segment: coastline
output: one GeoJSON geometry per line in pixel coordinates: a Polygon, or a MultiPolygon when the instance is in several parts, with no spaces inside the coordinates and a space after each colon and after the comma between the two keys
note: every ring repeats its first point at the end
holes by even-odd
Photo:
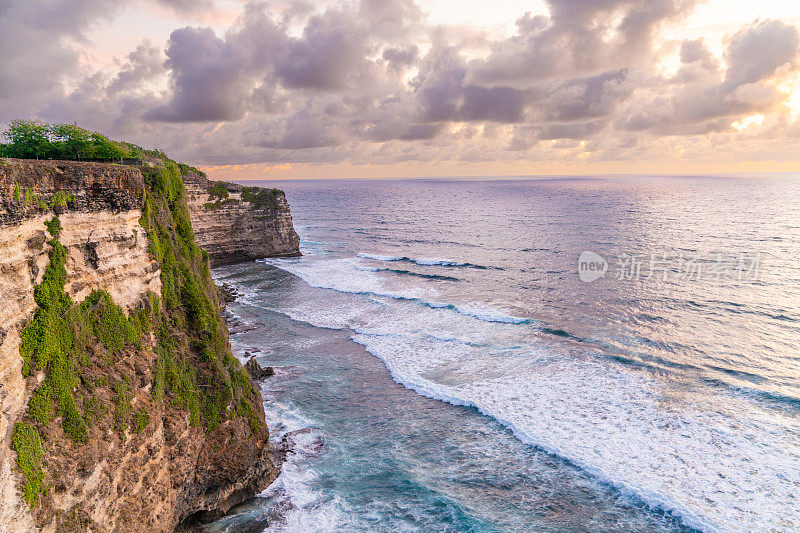
{"type": "Polygon", "coordinates": [[[235,512],[204,531],[221,531],[223,524],[241,526],[269,519],[278,530],[368,529],[381,526],[369,521],[373,513],[362,507],[358,493],[377,490],[388,509],[410,507],[424,509],[424,519],[436,524],[453,519],[465,530],[492,531],[489,523],[503,524],[507,529],[523,529],[555,523],[574,528],[589,516],[602,517],[611,512],[623,512],[631,531],[667,530],[686,531],[676,518],[655,510],[557,456],[519,440],[506,426],[471,407],[457,406],[418,393],[395,380],[383,362],[350,338],[350,331],[317,327],[264,308],[261,302],[283,295],[285,285],[296,285],[304,298],[306,288],[292,281],[293,276],[257,263],[214,270],[217,282],[241,279],[240,298],[230,305],[239,329],[231,338],[236,354],[251,353],[264,365],[274,365],[276,375],[259,382],[271,431],[276,436],[301,431],[304,439],[273,484],[237,516],[235,512]],[[503,487],[495,494],[472,486],[479,472],[487,476],[479,483],[503,487]],[[548,487],[559,486],[557,504],[539,489],[543,479],[548,487]],[[466,463],[460,472],[450,467],[455,452],[466,463]],[[270,282],[255,283],[262,272],[270,282]],[[322,521],[328,526],[315,529],[312,524],[322,521]],[[490,507],[491,522],[482,515],[490,507]],[[540,506],[553,508],[542,516],[540,506]],[[376,456],[376,448],[388,451],[376,456]]]}

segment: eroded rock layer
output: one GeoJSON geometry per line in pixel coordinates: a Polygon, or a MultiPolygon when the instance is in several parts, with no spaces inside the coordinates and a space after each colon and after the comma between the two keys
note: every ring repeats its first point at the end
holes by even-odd
{"type": "Polygon", "coordinates": [[[209,186],[220,186],[221,182],[210,182],[200,174],[190,173],[185,181],[192,221],[199,245],[209,252],[212,267],[269,257],[291,257],[300,255],[299,238],[293,226],[289,205],[284,192],[276,189],[253,188],[254,196],[261,192],[266,201],[249,201],[242,185],[227,183],[221,185],[227,192],[225,198],[209,195],[209,186]]]}
{"type": "MultiPolygon", "coordinates": [[[[79,400],[89,433],[84,443],[67,436],[57,410],[52,419],[38,425],[45,452],[42,462],[44,489],[34,505],[26,502],[21,489],[25,481],[11,445],[15,424],[25,419],[31,397],[44,380],[44,368],[23,377],[20,335],[37,310],[33,288],[42,282],[52,245],[45,223],[57,213],[62,228],[57,240],[67,249],[64,291],[78,306],[93,290],[104,290],[128,315],[153,316],[152,301],[162,293],[161,266],[149,249],[148,236],[140,224],[145,186],[141,168],[91,163],[18,161],[5,159],[0,165],[0,252],[0,424],[0,531],[173,531],[179,524],[216,517],[264,488],[277,474],[258,390],[212,427],[197,422],[178,402],[154,399],[152,391],[159,350],[154,332],[146,333],[133,344],[112,353],[100,342],[90,342],[82,355],[81,376],[72,394],[79,400]],[[236,414],[243,407],[252,410],[250,418],[236,414]],[[115,403],[129,408],[121,414],[115,403]]],[[[178,338],[175,349],[189,349],[188,341],[178,338]]],[[[213,285],[202,289],[215,295],[213,285]]]]}

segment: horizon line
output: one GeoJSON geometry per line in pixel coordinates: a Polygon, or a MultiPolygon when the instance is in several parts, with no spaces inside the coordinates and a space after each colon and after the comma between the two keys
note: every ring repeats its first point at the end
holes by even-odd
{"type": "Polygon", "coordinates": [[[259,181],[394,181],[417,180],[449,180],[454,181],[465,180],[484,180],[497,181],[501,180],[548,179],[556,179],[573,178],[584,179],[618,177],[674,177],[678,178],[685,177],[721,177],[725,178],[774,176],[785,175],[798,175],[800,172],[794,171],[763,171],[765,172],[717,173],[607,173],[583,174],[512,174],[480,175],[450,176],[403,176],[381,177],[359,177],[355,176],[330,178],[320,177],[309,178],[299,177],[259,178],[228,178],[224,180],[215,180],[208,178],[212,181],[252,182],[259,181]]]}

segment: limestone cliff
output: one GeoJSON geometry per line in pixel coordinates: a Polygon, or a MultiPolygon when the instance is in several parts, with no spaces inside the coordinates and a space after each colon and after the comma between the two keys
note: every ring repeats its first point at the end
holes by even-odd
{"type": "Polygon", "coordinates": [[[74,162],[43,162],[0,159],[0,301],[0,487],[0,531],[171,531],[183,523],[217,516],[265,487],[276,475],[260,394],[231,353],[208,269],[207,255],[195,245],[178,168],[167,159],[150,168],[74,162]]]}
{"type": "Polygon", "coordinates": [[[299,256],[299,238],[293,227],[289,206],[283,191],[256,187],[243,187],[237,184],[209,181],[202,173],[190,172],[185,179],[192,221],[196,231],[198,244],[209,253],[212,266],[234,263],[268,257],[284,257],[299,256]]]}

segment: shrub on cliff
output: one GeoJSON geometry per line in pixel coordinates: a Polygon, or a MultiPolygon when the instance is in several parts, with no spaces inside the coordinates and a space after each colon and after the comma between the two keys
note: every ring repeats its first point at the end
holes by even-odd
{"type": "Polygon", "coordinates": [[[229,191],[223,182],[217,182],[216,184],[208,188],[207,192],[211,198],[220,199],[220,200],[227,199],[229,195],[229,191]]]}
{"type": "Polygon", "coordinates": [[[267,207],[273,210],[277,208],[277,201],[276,196],[280,191],[277,189],[270,189],[258,187],[243,187],[242,192],[242,200],[249,203],[253,209],[257,209],[267,207]]]}
{"type": "Polygon", "coordinates": [[[256,394],[249,377],[242,378],[242,367],[229,351],[225,326],[219,319],[216,292],[208,266],[208,254],[199,248],[194,241],[180,168],[168,159],[164,165],[145,173],[149,191],[145,193],[141,224],[147,232],[153,253],[161,263],[162,296],[165,306],[164,313],[167,319],[163,320],[157,332],[159,357],[153,379],[153,395],[158,399],[168,395],[176,405],[189,410],[193,423],[203,422],[208,430],[214,430],[224,419],[239,415],[247,417],[252,427],[263,427],[263,423],[249,411],[238,406],[242,402],[251,403],[256,394]],[[188,333],[188,346],[181,346],[176,340],[179,336],[177,329],[188,333]]]}
{"type": "Polygon", "coordinates": [[[153,254],[161,263],[162,298],[164,303],[163,318],[156,332],[158,360],[153,379],[153,395],[157,400],[168,396],[175,405],[189,410],[193,424],[203,422],[207,430],[211,431],[227,418],[244,415],[255,429],[264,425],[253,412],[239,406],[243,402],[251,404],[257,396],[252,383],[228,348],[225,326],[219,318],[215,287],[208,266],[208,255],[196,245],[191,227],[180,168],[169,159],[162,166],[145,172],[147,187],[140,223],[147,232],[153,254]],[[186,344],[178,342],[179,338],[186,338],[186,344]]]}
{"type": "Polygon", "coordinates": [[[41,283],[34,288],[34,299],[38,307],[32,319],[21,333],[20,355],[23,359],[22,375],[31,376],[34,370],[43,371],[45,378],[32,394],[24,421],[16,424],[11,446],[17,453],[17,463],[26,480],[23,489],[26,501],[33,507],[44,490],[42,439],[40,431],[57,416],[61,418],[64,434],[75,442],[84,443],[89,439],[88,425],[91,421],[88,398],[84,398],[76,391],[86,379],[86,370],[91,365],[85,354],[92,339],[97,339],[112,356],[128,345],[139,345],[136,331],[124,313],[105,291],[94,291],[79,305],[75,305],[65,291],[67,250],[58,240],[62,228],[59,218],[55,216],[44,224],[51,235],[49,258],[41,283]]]}

